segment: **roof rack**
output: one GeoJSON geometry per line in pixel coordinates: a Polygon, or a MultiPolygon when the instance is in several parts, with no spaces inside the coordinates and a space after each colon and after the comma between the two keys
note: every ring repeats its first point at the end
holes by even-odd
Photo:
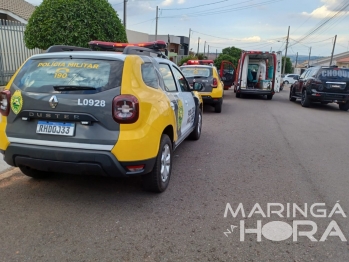
{"type": "Polygon", "coordinates": [[[50,47],[49,47],[46,52],[46,53],[57,52],[76,51],[93,51],[89,48],[86,48],[73,46],[61,45],[55,45],[50,47]]]}

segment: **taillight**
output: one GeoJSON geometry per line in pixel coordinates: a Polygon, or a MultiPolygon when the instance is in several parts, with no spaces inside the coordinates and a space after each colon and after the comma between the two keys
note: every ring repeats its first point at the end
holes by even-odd
{"type": "Polygon", "coordinates": [[[213,78],[213,80],[212,87],[215,88],[219,85],[218,84],[217,78],[213,78]]]}
{"type": "Polygon", "coordinates": [[[10,111],[10,104],[11,94],[9,90],[5,90],[0,93],[0,113],[4,116],[8,116],[10,111]]]}
{"type": "Polygon", "coordinates": [[[314,89],[321,91],[323,90],[323,83],[320,81],[314,79],[310,79],[312,80],[309,80],[312,88],[316,88],[314,89]]]}
{"type": "Polygon", "coordinates": [[[114,120],[119,123],[122,124],[122,123],[127,124],[135,123],[138,119],[139,115],[139,103],[138,99],[134,96],[130,95],[121,95],[117,96],[113,99],[112,112],[114,120]]]}

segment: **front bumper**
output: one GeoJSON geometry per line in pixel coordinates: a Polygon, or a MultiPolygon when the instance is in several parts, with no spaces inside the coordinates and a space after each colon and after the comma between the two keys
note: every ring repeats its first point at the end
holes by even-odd
{"type": "Polygon", "coordinates": [[[308,94],[308,98],[313,101],[324,102],[344,102],[349,101],[349,94],[347,93],[336,93],[318,92],[312,91],[310,92],[312,93],[308,94]]]}
{"type": "Polygon", "coordinates": [[[6,163],[12,166],[26,166],[30,168],[48,172],[73,174],[82,175],[95,175],[115,177],[127,177],[135,175],[140,175],[148,173],[153,169],[156,159],[156,158],[146,160],[130,162],[119,162],[111,152],[94,150],[74,149],[63,148],[43,146],[30,145],[11,143],[4,153],[4,159],[6,163]],[[131,172],[125,166],[137,166],[139,165],[145,165],[141,171],[131,172]]]}

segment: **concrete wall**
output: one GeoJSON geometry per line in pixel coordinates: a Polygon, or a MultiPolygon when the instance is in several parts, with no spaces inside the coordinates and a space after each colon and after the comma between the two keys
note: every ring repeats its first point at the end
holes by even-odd
{"type": "Polygon", "coordinates": [[[135,31],[130,30],[126,30],[127,38],[129,43],[146,42],[150,41],[149,36],[148,34],[135,31]]]}

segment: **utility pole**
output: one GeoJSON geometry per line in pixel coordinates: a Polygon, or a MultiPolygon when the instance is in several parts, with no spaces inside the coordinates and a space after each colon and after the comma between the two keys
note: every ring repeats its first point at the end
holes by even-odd
{"type": "Polygon", "coordinates": [[[217,48],[216,50],[216,59],[218,57],[217,48]]]}
{"type": "Polygon", "coordinates": [[[198,37],[198,42],[197,55],[199,54],[199,49],[200,37],[198,37]]]}
{"type": "Polygon", "coordinates": [[[204,57],[205,55],[206,43],[206,42],[205,40],[204,47],[204,57]]]}
{"type": "Polygon", "coordinates": [[[288,28],[288,32],[286,44],[286,48],[284,62],[283,67],[282,74],[285,74],[285,68],[286,64],[287,52],[288,47],[289,39],[290,25],[288,28]]]}
{"type": "Polygon", "coordinates": [[[333,65],[332,64],[334,52],[336,43],[337,35],[335,35],[335,37],[332,51],[331,58],[329,66],[333,65]]]}
{"type": "Polygon", "coordinates": [[[297,67],[298,59],[298,51],[297,53],[296,58],[295,69],[297,67]]]}
{"type": "Polygon", "coordinates": [[[189,55],[190,49],[190,43],[191,33],[191,29],[189,29],[189,38],[188,47],[188,51],[187,55],[189,55]]]}
{"type": "Polygon", "coordinates": [[[123,24],[126,31],[126,11],[127,7],[126,9],[127,1],[129,0],[124,0],[124,4],[123,19],[123,24]]]}
{"type": "Polygon", "coordinates": [[[155,41],[157,41],[157,37],[158,23],[158,5],[156,8],[156,22],[155,37],[155,41]]]}
{"type": "Polygon", "coordinates": [[[311,51],[312,47],[310,47],[309,57],[308,62],[308,69],[310,67],[310,63],[311,51]]]}
{"type": "Polygon", "coordinates": [[[208,57],[210,53],[209,52],[209,44],[208,47],[208,56],[206,57],[208,57]]]}

